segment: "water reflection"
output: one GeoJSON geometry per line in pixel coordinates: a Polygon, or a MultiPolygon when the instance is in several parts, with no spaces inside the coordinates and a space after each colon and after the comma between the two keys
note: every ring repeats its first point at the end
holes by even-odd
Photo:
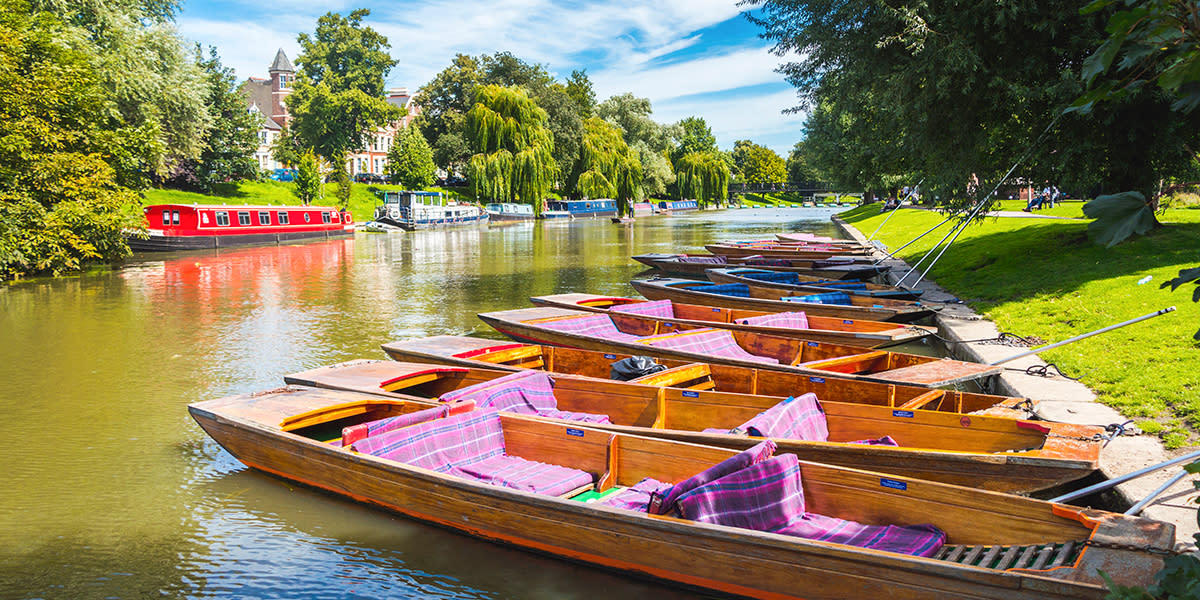
{"type": "Polygon", "coordinates": [[[634,596],[683,597],[686,593],[475,541],[250,472],[207,438],[185,413],[188,402],[276,387],[281,374],[358,357],[383,358],[378,344],[403,337],[471,333],[499,337],[476,320],[475,313],[525,306],[529,296],[577,291],[631,296],[627,280],[641,270],[630,254],[698,250],[707,242],[805,230],[829,235],[828,211],[768,209],[641,219],[631,228],[597,220],[402,234],[358,234],[354,239],[285,246],[138,256],[120,267],[69,278],[23,281],[0,288],[0,372],[5,385],[0,401],[0,446],[8,460],[0,507],[0,598],[193,596],[292,597],[426,597],[469,598],[634,596]]]}

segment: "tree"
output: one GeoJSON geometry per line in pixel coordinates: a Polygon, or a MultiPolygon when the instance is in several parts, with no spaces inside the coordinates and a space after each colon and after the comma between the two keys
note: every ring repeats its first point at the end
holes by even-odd
{"type": "Polygon", "coordinates": [[[599,118],[593,117],[584,121],[584,134],[580,162],[580,175],[575,189],[576,193],[588,198],[616,198],[618,206],[618,215],[632,214],[631,203],[642,199],[641,183],[642,169],[640,162],[622,138],[621,129],[599,118]]]}
{"type": "Polygon", "coordinates": [[[727,198],[730,170],[725,161],[716,152],[693,152],[681,156],[675,163],[675,168],[680,199],[694,198],[702,205],[706,205],[710,202],[718,202],[727,198]]]}
{"type": "Polygon", "coordinates": [[[294,192],[304,205],[309,205],[315,199],[321,197],[322,178],[318,159],[312,150],[307,150],[302,153],[297,161],[297,171],[294,179],[295,187],[294,192]]]}
{"type": "Polygon", "coordinates": [[[304,151],[300,146],[299,140],[286,125],[281,132],[280,136],[273,141],[270,147],[270,151],[273,158],[278,162],[286,166],[294,166],[298,165],[304,151]]]}
{"type": "Polygon", "coordinates": [[[637,157],[642,169],[642,187],[646,196],[661,196],[666,194],[669,186],[675,183],[676,177],[671,164],[665,152],[655,152],[645,141],[636,141],[630,145],[637,157]]]}
{"type": "Polygon", "coordinates": [[[553,137],[546,127],[547,113],[537,106],[523,89],[490,85],[477,87],[475,105],[467,112],[467,140],[474,154],[468,164],[468,173],[472,190],[477,198],[505,202],[514,200],[532,205],[536,214],[540,215],[543,200],[548,193],[557,175],[557,165],[553,158],[553,137]]]}
{"type": "Polygon", "coordinates": [[[435,182],[436,167],[433,161],[433,154],[424,137],[415,127],[409,126],[398,131],[388,153],[385,171],[392,182],[413,190],[421,190],[435,182]]]}
{"type": "Polygon", "coordinates": [[[585,119],[592,116],[596,107],[596,97],[593,86],[585,70],[573,70],[567,81],[566,88],[567,95],[576,103],[580,117],[585,119]]]}
{"type": "Polygon", "coordinates": [[[212,125],[205,134],[201,153],[195,158],[180,160],[173,169],[172,180],[177,184],[198,189],[203,192],[211,192],[216,183],[254,177],[259,169],[253,155],[258,144],[257,135],[261,117],[247,111],[244,98],[238,90],[233,71],[222,66],[215,48],[210,48],[208,59],[204,57],[198,44],[195,49],[195,59],[204,72],[207,84],[205,103],[212,125]]]}
{"type": "Polygon", "coordinates": [[[9,278],[28,273],[58,273],[79,268],[86,259],[115,260],[130,253],[122,236],[127,229],[145,228],[136,194],[119,183],[119,174],[107,160],[119,161],[125,147],[109,145],[118,140],[146,141],[137,134],[153,128],[130,128],[106,117],[115,106],[110,91],[95,71],[94,47],[78,43],[71,26],[53,13],[33,13],[29,4],[20,0],[0,0],[0,251],[0,278],[9,278]]]}
{"type": "Polygon", "coordinates": [[[553,136],[554,146],[553,154],[560,176],[568,176],[573,173],[575,167],[580,158],[580,152],[584,134],[584,127],[579,107],[568,94],[565,86],[556,83],[545,87],[531,95],[533,99],[547,114],[547,127],[553,136]]]}
{"type": "Polygon", "coordinates": [[[344,185],[339,185],[339,197],[350,194],[350,180],[346,170],[346,156],[347,152],[363,150],[366,133],[399,117],[399,110],[384,99],[384,77],[396,63],[387,52],[388,39],[369,27],[362,25],[362,19],[371,13],[366,9],[357,9],[345,17],[331,11],[319,18],[314,35],[301,34],[298,39],[303,51],[296,61],[299,68],[297,79],[288,103],[293,117],[292,130],[303,147],[311,148],[334,168],[335,175],[344,185]]]}
{"type": "MultiPolygon", "coordinates": [[[[818,0],[749,0],[765,38],[775,41],[774,52],[798,57],[779,69],[800,93],[802,107],[813,110],[811,119],[824,119],[820,127],[806,127],[808,144],[831,147],[839,142],[817,138],[838,132],[847,154],[834,180],[850,180],[879,174],[905,179],[924,178],[923,187],[946,202],[971,202],[968,183],[977,176],[981,196],[1020,160],[1020,176],[1075,189],[1151,189],[1160,178],[1181,168],[1191,158],[1178,151],[1177,140],[1192,144],[1200,137],[1200,127],[1170,115],[1170,103],[1160,94],[1130,95],[1128,104],[1098,109],[1088,116],[1061,113],[1083,91],[1079,77],[1085,58],[1104,40],[1104,13],[1081,15],[1071,3],[934,4],[910,2],[881,4],[868,0],[850,0],[832,5],[818,0]]],[[[838,166],[831,160],[818,165],[822,170],[838,166]]]]}
{"type": "Polygon", "coordinates": [[[717,153],[716,140],[709,127],[702,117],[688,117],[678,122],[677,143],[673,152],[673,158],[677,160],[682,156],[693,153],[717,153]]]}
{"type": "Polygon", "coordinates": [[[741,168],[744,181],[756,184],[783,183],[788,175],[784,160],[772,150],[763,146],[755,144],[750,144],[745,153],[741,168]]]}
{"type": "Polygon", "coordinates": [[[596,107],[596,115],[618,126],[622,131],[626,142],[632,145],[643,141],[652,151],[659,152],[669,150],[672,146],[672,140],[683,133],[675,126],[664,126],[652,120],[652,104],[648,98],[638,98],[629,93],[612,96],[596,107]]]}

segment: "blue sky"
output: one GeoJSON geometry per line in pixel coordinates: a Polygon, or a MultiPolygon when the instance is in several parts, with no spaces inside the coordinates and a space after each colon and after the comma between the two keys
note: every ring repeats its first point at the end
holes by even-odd
{"type": "Polygon", "coordinates": [[[528,62],[541,63],[562,81],[573,69],[586,69],[600,100],[626,92],[652,100],[655,121],[670,123],[692,115],[706,119],[722,149],[730,149],[735,140],[748,139],[771,148],[785,158],[792,145],[801,138],[804,115],[780,113],[796,104],[795,92],[774,69],[786,59],[769,54],[769,44],[757,37],[758,29],[743,18],[735,0],[599,0],[595,1],[509,0],[406,0],[398,2],[344,2],[340,0],[298,0],[282,5],[246,0],[185,0],[177,23],[184,38],[216,47],[224,63],[236,70],[239,78],[267,76],[267,68],[279,47],[294,59],[299,52],[297,34],[314,30],[317,18],[329,10],[345,14],[361,6],[372,10],[365,22],[389,38],[392,55],[400,61],[387,78],[390,87],[404,86],[414,91],[447,66],[456,53],[475,55],[508,51],[528,62]],[[287,14],[274,16],[279,6],[287,6],[287,14]]]}

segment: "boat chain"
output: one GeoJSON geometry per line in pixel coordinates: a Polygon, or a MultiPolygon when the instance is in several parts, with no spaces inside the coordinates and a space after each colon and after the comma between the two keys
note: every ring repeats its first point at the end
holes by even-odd
{"type": "MultiPolygon", "coordinates": [[[[1123,435],[1141,435],[1140,429],[1135,425],[1133,420],[1127,420],[1121,423],[1112,423],[1104,426],[1104,433],[1097,433],[1090,436],[1069,436],[1053,433],[1046,434],[1050,437],[1083,441],[1104,441],[1104,447],[1114,439],[1123,435]]],[[[1037,412],[1031,399],[1026,398],[1011,408],[1030,414],[1031,420],[1055,423],[1066,423],[1047,418],[1037,412]]]]}
{"type": "Polygon", "coordinates": [[[1176,556],[1190,553],[1193,551],[1170,548],[1159,548],[1146,544],[1140,545],[1097,541],[1089,539],[1081,542],[1081,546],[1137,552],[1141,552],[1154,555],[1169,556],[1176,556]]]}
{"type": "MultiPolygon", "coordinates": [[[[967,340],[951,340],[922,328],[911,327],[905,328],[910,332],[915,334],[928,335],[947,345],[977,343],[987,345],[1001,345],[1019,348],[1028,348],[1044,341],[1039,338],[1021,336],[1008,332],[1002,332],[996,337],[967,340]]],[[[1078,381],[1078,377],[1073,377],[1066,374],[1054,363],[1032,365],[1024,369],[1020,368],[1005,367],[1005,370],[1044,377],[1057,376],[1074,381],[1078,381]]]]}

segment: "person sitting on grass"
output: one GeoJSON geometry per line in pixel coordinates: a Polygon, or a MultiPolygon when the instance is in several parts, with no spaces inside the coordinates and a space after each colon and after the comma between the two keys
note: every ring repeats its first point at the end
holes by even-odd
{"type": "Polygon", "coordinates": [[[1042,192],[1031,198],[1026,207],[1021,210],[1024,212],[1031,212],[1034,210],[1042,208],[1043,204],[1049,201],[1050,197],[1049,188],[1047,188],[1042,192]]]}

